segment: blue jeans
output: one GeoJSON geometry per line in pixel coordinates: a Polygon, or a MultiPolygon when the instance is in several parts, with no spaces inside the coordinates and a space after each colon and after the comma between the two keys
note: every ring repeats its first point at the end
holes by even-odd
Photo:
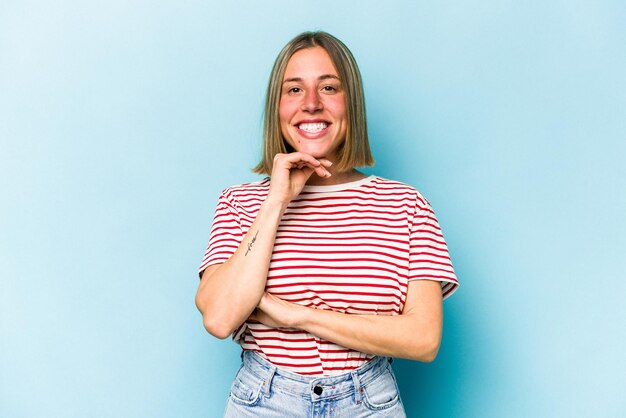
{"type": "Polygon", "coordinates": [[[237,373],[233,382],[224,417],[252,417],[257,418],[308,417],[315,418],[328,417],[339,418],[380,417],[406,417],[403,405],[400,398],[395,377],[388,358],[384,357],[376,357],[355,370],[336,376],[326,377],[306,376],[279,369],[254,351],[244,351],[242,355],[243,363],[237,373]]]}

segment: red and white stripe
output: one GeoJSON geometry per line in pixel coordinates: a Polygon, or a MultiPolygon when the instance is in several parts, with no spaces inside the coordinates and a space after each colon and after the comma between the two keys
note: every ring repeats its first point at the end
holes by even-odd
{"type": "MultiPolygon", "coordinates": [[[[374,176],[359,181],[331,186],[305,186],[301,194],[290,203],[279,224],[265,289],[282,299],[306,306],[351,314],[400,315],[406,300],[408,281],[423,279],[440,281],[444,298],[450,297],[458,285],[445,242],[433,210],[427,200],[411,186],[374,176]]],[[[336,345],[301,330],[272,328],[250,320],[240,326],[232,336],[246,350],[255,350],[276,365],[300,374],[326,376],[339,374],[355,369],[374,356],[336,345]]],[[[200,267],[200,273],[208,266],[226,261],[238,247],[251,225],[268,193],[270,182],[268,178],[262,181],[231,187],[225,190],[219,198],[207,250],[200,267]]]]}

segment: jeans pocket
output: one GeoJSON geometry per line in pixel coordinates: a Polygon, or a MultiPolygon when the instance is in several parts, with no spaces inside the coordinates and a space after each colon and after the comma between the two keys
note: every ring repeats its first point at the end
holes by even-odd
{"type": "Polygon", "coordinates": [[[390,408],[397,404],[400,400],[400,398],[396,382],[391,370],[390,370],[389,366],[382,374],[367,384],[362,386],[363,390],[363,403],[368,409],[375,410],[382,410],[390,408]]]}
{"type": "Polygon", "coordinates": [[[260,395],[263,383],[263,380],[247,371],[243,366],[237,373],[231,386],[230,397],[235,403],[246,406],[254,406],[260,401],[260,395]]]}

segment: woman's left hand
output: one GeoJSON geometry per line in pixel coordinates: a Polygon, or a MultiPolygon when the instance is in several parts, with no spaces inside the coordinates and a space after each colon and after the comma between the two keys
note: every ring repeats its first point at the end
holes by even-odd
{"type": "Polygon", "coordinates": [[[282,328],[291,328],[296,327],[305,310],[309,308],[289,302],[283,300],[267,292],[265,292],[259,303],[248,319],[257,321],[271,327],[282,328]]]}

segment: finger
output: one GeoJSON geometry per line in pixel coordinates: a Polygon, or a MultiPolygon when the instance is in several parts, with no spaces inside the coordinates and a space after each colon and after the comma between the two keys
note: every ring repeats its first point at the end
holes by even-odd
{"type": "MultiPolygon", "coordinates": [[[[294,164],[293,168],[294,168],[302,170],[306,167],[306,168],[311,170],[311,172],[315,172],[321,177],[330,177],[331,173],[322,165],[316,166],[312,166],[312,165],[305,161],[300,161],[294,164]]],[[[305,175],[310,175],[311,173],[307,171],[305,175]]]]}
{"type": "Polygon", "coordinates": [[[277,159],[279,163],[296,163],[300,161],[305,162],[309,164],[313,167],[317,167],[321,165],[320,161],[319,161],[309,154],[304,153],[300,152],[295,152],[287,154],[281,154],[277,159]]]}
{"type": "MultiPolygon", "coordinates": [[[[306,165],[312,169],[321,177],[330,177],[331,173],[326,169],[322,163],[309,154],[297,152],[286,154],[277,154],[275,160],[275,164],[279,165],[288,164],[290,169],[296,168],[300,169],[306,165]]],[[[326,160],[331,164],[330,161],[326,160]]]]}
{"type": "Polygon", "coordinates": [[[310,177],[315,170],[310,167],[306,166],[301,169],[301,170],[307,180],[310,177]]]}
{"type": "Polygon", "coordinates": [[[330,160],[323,158],[322,159],[318,159],[323,166],[328,168],[329,167],[333,165],[333,164],[330,160]]]}
{"type": "Polygon", "coordinates": [[[318,176],[323,177],[331,177],[331,174],[329,170],[322,166],[315,168],[315,172],[316,172],[318,176]]]}

